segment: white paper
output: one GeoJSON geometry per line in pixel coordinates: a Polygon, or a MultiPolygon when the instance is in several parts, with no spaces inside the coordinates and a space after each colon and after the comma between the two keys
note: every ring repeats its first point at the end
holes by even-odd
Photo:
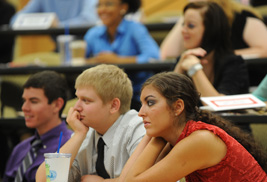
{"type": "Polygon", "coordinates": [[[201,97],[201,100],[208,105],[201,108],[202,109],[203,109],[215,111],[234,110],[239,109],[258,108],[259,107],[266,107],[266,104],[251,94],[241,94],[239,95],[220,96],[214,97],[201,97]]]}
{"type": "Polygon", "coordinates": [[[30,30],[43,29],[47,29],[53,27],[57,22],[57,17],[55,13],[27,13],[23,14],[20,14],[16,19],[12,27],[15,30],[23,30],[27,29],[30,30]]]}

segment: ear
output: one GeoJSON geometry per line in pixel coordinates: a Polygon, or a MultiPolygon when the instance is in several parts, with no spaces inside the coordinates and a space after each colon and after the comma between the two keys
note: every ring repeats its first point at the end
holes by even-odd
{"type": "Polygon", "coordinates": [[[122,5],[121,3],[121,7],[120,14],[123,16],[127,13],[128,9],[128,4],[127,3],[123,3],[122,5]]]}
{"type": "Polygon", "coordinates": [[[181,114],[184,110],[184,101],[182,99],[178,99],[174,104],[174,112],[175,116],[177,116],[181,115],[181,114]]]}
{"type": "Polygon", "coordinates": [[[54,112],[57,113],[61,110],[64,104],[64,102],[63,98],[60,97],[58,98],[57,99],[53,101],[54,108],[54,112]]]}
{"type": "Polygon", "coordinates": [[[121,104],[119,99],[118,98],[114,98],[111,102],[111,107],[110,111],[111,113],[115,113],[119,111],[120,109],[121,104]]]}

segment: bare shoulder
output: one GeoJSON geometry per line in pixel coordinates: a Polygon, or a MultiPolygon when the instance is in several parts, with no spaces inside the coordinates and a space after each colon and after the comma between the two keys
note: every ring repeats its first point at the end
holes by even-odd
{"type": "Polygon", "coordinates": [[[206,130],[199,130],[192,133],[192,134],[185,138],[184,142],[186,142],[188,146],[191,150],[196,152],[196,150],[200,156],[201,154],[201,158],[206,159],[207,159],[202,167],[203,168],[209,167],[218,164],[225,156],[227,151],[227,147],[223,140],[221,138],[210,131],[206,130]]]}
{"type": "Polygon", "coordinates": [[[255,27],[263,29],[266,29],[266,26],[263,21],[257,18],[251,17],[247,17],[245,26],[245,30],[248,29],[253,28],[254,32],[255,31],[255,27]]]}
{"type": "Polygon", "coordinates": [[[188,137],[194,141],[203,145],[204,144],[208,145],[207,146],[215,144],[215,143],[217,144],[221,143],[219,144],[225,145],[223,141],[220,137],[216,135],[212,132],[208,130],[198,130],[194,132],[188,137]]]}

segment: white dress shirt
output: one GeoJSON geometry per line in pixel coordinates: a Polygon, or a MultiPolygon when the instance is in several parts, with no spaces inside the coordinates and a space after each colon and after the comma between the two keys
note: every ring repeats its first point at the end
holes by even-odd
{"type": "MultiPolygon", "coordinates": [[[[145,134],[145,129],[141,117],[139,117],[137,111],[131,110],[124,114],[120,116],[117,120],[102,137],[105,143],[104,156],[104,162],[106,170],[110,177],[111,178],[115,178],[119,176],[124,166],[128,159],[135,149],[145,134]]],[[[90,128],[84,141],[83,142],[70,170],[69,179],[70,182],[74,182],[79,181],[83,175],[92,174],[96,174],[95,164],[97,157],[97,143],[100,136],[94,129],[90,128]]]]}

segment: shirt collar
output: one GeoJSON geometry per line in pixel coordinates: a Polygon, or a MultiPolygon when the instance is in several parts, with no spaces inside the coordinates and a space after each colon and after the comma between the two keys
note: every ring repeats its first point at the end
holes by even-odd
{"type": "MultiPolygon", "coordinates": [[[[48,146],[50,141],[53,140],[54,140],[54,138],[58,136],[59,139],[60,135],[60,132],[63,131],[66,126],[66,125],[65,121],[62,121],[61,124],[50,130],[44,134],[40,136],[40,138],[42,141],[43,145],[44,145],[48,146]]],[[[63,134],[64,136],[64,133],[63,134]]]]}
{"type": "Polygon", "coordinates": [[[120,116],[114,123],[106,132],[106,133],[102,136],[95,131],[95,147],[97,147],[97,144],[100,137],[102,137],[102,138],[104,141],[106,146],[109,147],[110,147],[110,146],[112,143],[115,133],[115,131],[119,125],[124,115],[120,115],[120,116]]]}
{"type": "MultiPolygon", "coordinates": [[[[127,25],[127,20],[123,19],[122,20],[117,29],[117,34],[124,34],[122,33],[126,32],[127,27],[126,23],[127,25]]],[[[103,37],[107,35],[107,27],[105,26],[103,26],[103,29],[99,30],[100,36],[103,37]]]]}

